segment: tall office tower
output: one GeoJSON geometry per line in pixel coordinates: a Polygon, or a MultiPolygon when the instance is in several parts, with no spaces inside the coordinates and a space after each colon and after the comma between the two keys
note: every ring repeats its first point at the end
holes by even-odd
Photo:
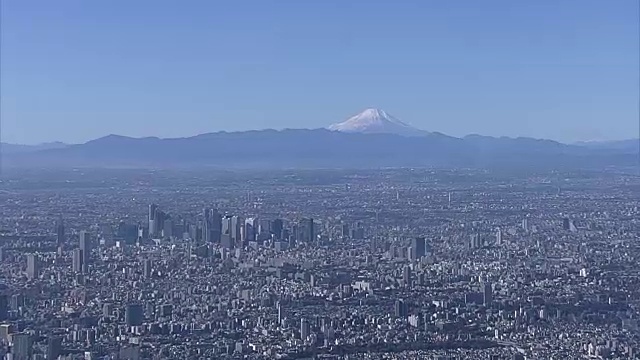
{"type": "Polygon", "coordinates": [[[526,219],[525,217],[522,221],[522,227],[523,231],[528,232],[529,230],[529,226],[527,217],[526,219]]]}
{"type": "Polygon", "coordinates": [[[83,261],[83,265],[84,265],[88,266],[90,262],[91,251],[92,251],[91,247],[91,243],[90,234],[86,231],[81,231],[79,234],[79,249],[82,250],[83,261]]]}
{"type": "Polygon", "coordinates": [[[152,236],[156,234],[158,230],[157,225],[157,216],[158,206],[154,204],[150,204],[149,207],[148,218],[148,222],[149,236],[152,236]]]}
{"type": "Polygon", "coordinates": [[[259,236],[262,238],[264,238],[268,236],[270,231],[270,223],[268,219],[264,219],[260,218],[254,220],[254,225],[253,223],[254,228],[259,236]]]}
{"type": "Polygon", "coordinates": [[[212,242],[219,243],[221,240],[222,218],[222,215],[216,210],[218,209],[213,209],[211,216],[212,238],[212,242]]]}
{"type": "Polygon", "coordinates": [[[314,222],[312,218],[304,218],[300,220],[298,228],[299,234],[297,238],[299,242],[310,242],[314,241],[314,234],[315,236],[314,222]]]}
{"type": "Polygon", "coordinates": [[[342,224],[341,229],[341,233],[342,237],[347,238],[350,236],[350,232],[349,225],[347,224],[342,224]]]}
{"type": "Polygon", "coordinates": [[[417,237],[412,239],[412,242],[411,247],[412,249],[411,254],[413,256],[409,258],[413,261],[419,260],[423,257],[426,256],[426,242],[425,238],[421,237],[417,237]]]}
{"type": "Polygon", "coordinates": [[[123,221],[119,223],[117,231],[117,236],[125,241],[125,242],[130,244],[135,242],[138,237],[138,225],[134,224],[128,224],[123,221]]]}
{"type": "Polygon", "coordinates": [[[125,307],[125,321],[127,326],[140,326],[143,322],[144,314],[142,305],[138,304],[130,304],[125,307]]]}
{"type": "Polygon", "coordinates": [[[195,228],[195,236],[192,238],[197,242],[199,242],[204,240],[204,221],[200,220],[198,220],[196,225],[195,228]]]}
{"type": "Polygon", "coordinates": [[[270,233],[274,235],[275,239],[279,240],[283,239],[282,234],[284,228],[284,224],[282,219],[276,219],[270,222],[270,233]]]}
{"type": "Polygon", "coordinates": [[[113,241],[114,233],[112,226],[108,224],[103,224],[101,225],[100,226],[100,234],[101,238],[105,240],[106,243],[110,243],[113,241]]]}
{"type": "Polygon", "coordinates": [[[222,217],[217,209],[204,209],[203,214],[204,219],[202,223],[202,241],[207,242],[220,243],[220,236],[222,232],[222,217]]]}
{"type": "Polygon", "coordinates": [[[220,213],[218,213],[217,209],[204,209],[203,239],[207,242],[219,243],[222,227],[222,217],[220,213]]]}
{"type": "Polygon", "coordinates": [[[475,234],[471,234],[469,240],[469,249],[475,249],[480,248],[482,247],[482,243],[481,239],[480,234],[476,233],[475,234]]]}
{"type": "Polygon", "coordinates": [[[403,267],[403,283],[406,285],[404,286],[409,286],[411,283],[411,268],[407,265],[403,267]]]}
{"type": "Polygon", "coordinates": [[[11,335],[11,339],[13,344],[12,349],[12,360],[31,360],[33,352],[33,340],[30,334],[26,333],[16,333],[11,335]]]}
{"type": "Polygon", "coordinates": [[[38,277],[39,273],[39,263],[37,255],[33,254],[27,254],[27,267],[26,271],[28,279],[32,280],[38,277]]]}
{"type": "Polygon", "coordinates": [[[244,232],[245,240],[248,241],[255,241],[256,239],[256,232],[257,234],[256,224],[257,222],[255,218],[247,218],[245,221],[244,228],[244,232]]]}
{"type": "Polygon", "coordinates": [[[499,227],[496,231],[496,244],[497,246],[501,246],[502,244],[502,232],[500,228],[499,227]]]}
{"type": "Polygon", "coordinates": [[[354,239],[361,240],[365,238],[364,228],[361,222],[357,223],[356,227],[352,232],[352,238],[354,239]]]}
{"type": "Polygon", "coordinates": [[[168,214],[160,210],[156,210],[155,227],[155,233],[149,235],[151,236],[149,237],[153,236],[157,237],[161,235],[164,228],[164,224],[167,218],[168,218],[168,214]]]}
{"type": "Polygon", "coordinates": [[[283,323],[282,322],[284,318],[284,310],[282,304],[278,301],[276,305],[276,306],[278,313],[278,323],[279,325],[283,323]]]}
{"type": "Polygon", "coordinates": [[[229,234],[222,234],[221,237],[220,245],[222,248],[229,249],[233,249],[234,247],[234,243],[229,234]]]}
{"type": "Polygon", "coordinates": [[[302,317],[300,327],[301,340],[305,340],[309,337],[310,333],[310,326],[308,320],[302,317]]]}
{"type": "Polygon", "coordinates": [[[203,218],[204,216],[203,225],[203,241],[206,242],[212,242],[212,226],[211,215],[212,209],[206,208],[203,211],[203,218]]]}
{"type": "Polygon", "coordinates": [[[231,222],[232,216],[228,215],[226,215],[222,218],[221,223],[221,231],[222,235],[228,235],[231,239],[231,230],[232,226],[231,222]]]}
{"type": "Polygon", "coordinates": [[[145,259],[143,262],[143,273],[144,277],[148,279],[151,278],[152,268],[152,263],[151,259],[145,259]]]}
{"type": "Polygon", "coordinates": [[[0,294],[0,321],[4,321],[7,320],[8,314],[8,296],[5,294],[0,294]]]}
{"type": "Polygon", "coordinates": [[[83,251],[80,249],[75,249],[73,250],[72,261],[72,266],[73,272],[78,273],[79,273],[83,272],[84,266],[84,260],[83,251]]]}
{"type": "Polygon", "coordinates": [[[486,281],[483,285],[483,303],[486,307],[491,305],[493,300],[492,287],[491,283],[487,282],[486,281]]]}
{"type": "Polygon", "coordinates": [[[406,317],[408,313],[408,307],[404,300],[402,299],[397,299],[394,305],[394,314],[396,318],[399,318],[406,317]]]}
{"type": "Polygon", "coordinates": [[[566,218],[563,218],[563,229],[569,231],[570,229],[570,225],[571,223],[569,218],[568,217],[564,217],[566,218]]]}
{"type": "Polygon", "coordinates": [[[404,258],[411,260],[413,260],[417,259],[416,254],[415,256],[414,248],[410,246],[409,247],[403,248],[400,249],[403,254],[401,257],[404,258]]]}
{"type": "Polygon", "coordinates": [[[134,238],[134,242],[136,242],[142,239],[145,239],[149,237],[149,235],[148,228],[145,228],[142,224],[138,224],[137,227],[137,234],[135,240],[134,238]]]}
{"type": "Polygon", "coordinates": [[[46,360],[56,360],[61,355],[62,349],[62,337],[49,337],[47,340],[46,360]]]}
{"type": "Polygon", "coordinates": [[[239,216],[235,215],[231,217],[230,230],[230,235],[235,244],[240,244],[242,239],[241,238],[240,233],[242,225],[242,220],[239,216]]]}
{"type": "Polygon", "coordinates": [[[167,219],[166,217],[163,223],[162,236],[165,238],[170,238],[174,236],[174,231],[173,233],[174,225],[173,221],[169,216],[167,219]]]}
{"type": "Polygon", "coordinates": [[[65,239],[65,229],[64,224],[62,218],[61,218],[56,221],[56,239],[58,246],[62,245],[64,243],[65,239]]]}

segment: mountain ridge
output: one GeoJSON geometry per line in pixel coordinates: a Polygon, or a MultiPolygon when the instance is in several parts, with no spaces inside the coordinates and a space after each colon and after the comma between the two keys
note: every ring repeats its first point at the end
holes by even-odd
{"type": "Polygon", "coordinates": [[[65,147],[70,145],[68,144],[57,141],[52,142],[47,142],[34,145],[15,144],[9,143],[0,142],[0,149],[3,153],[7,154],[20,153],[31,152],[43,150],[56,149],[65,147]]]}
{"type": "Polygon", "coordinates": [[[297,167],[301,168],[388,167],[466,167],[487,168],[500,167],[507,168],[628,165],[637,163],[635,157],[629,158],[629,154],[620,152],[605,152],[575,145],[563,144],[552,140],[471,135],[461,138],[435,133],[412,137],[383,133],[351,133],[320,129],[295,129],[273,130],[269,129],[238,132],[214,132],[179,138],[166,138],[150,137],[138,138],[112,134],[80,144],[71,145],[61,148],[14,154],[4,157],[4,164],[13,167],[155,167],[170,168],[193,167],[255,168],[278,168],[297,167]]]}
{"type": "Polygon", "coordinates": [[[176,138],[134,137],[111,134],[79,144],[50,143],[37,146],[15,146],[2,153],[3,164],[11,166],[22,167],[46,166],[51,167],[188,167],[303,167],[307,168],[328,167],[498,167],[525,168],[533,166],[602,166],[637,163],[629,160],[630,147],[617,144],[601,145],[564,144],[557,141],[524,137],[515,138],[486,136],[475,134],[459,137],[418,129],[380,109],[369,108],[341,122],[319,129],[271,129],[230,132],[221,131],[176,138]]]}

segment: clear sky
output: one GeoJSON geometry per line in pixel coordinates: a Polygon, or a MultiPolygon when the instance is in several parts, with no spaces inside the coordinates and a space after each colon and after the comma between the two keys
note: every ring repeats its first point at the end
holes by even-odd
{"type": "Polygon", "coordinates": [[[112,133],[133,136],[178,137],[208,132],[271,128],[317,128],[341,121],[367,107],[378,107],[419,128],[458,136],[471,133],[549,138],[565,141],[632,138],[638,135],[639,61],[638,0],[399,0],[332,0],[312,1],[290,0],[111,0],[107,1],[67,0],[3,0],[1,4],[1,93],[2,141],[16,143],[36,143],[48,141],[82,142],[112,133]]]}

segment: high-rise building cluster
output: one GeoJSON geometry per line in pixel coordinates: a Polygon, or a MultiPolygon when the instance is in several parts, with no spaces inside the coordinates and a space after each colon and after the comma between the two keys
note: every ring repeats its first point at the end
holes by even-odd
{"type": "Polygon", "coordinates": [[[272,359],[276,358],[433,359],[634,359],[638,357],[638,310],[633,299],[640,298],[636,266],[640,261],[640,207],[639,178],[620,174],[562,173],[563,194],[548,185],[554,178],[452,171],[386,169],[338,171],[231,172],[208,178],[201,173],[146,172],[107,172],[96,178],[82,171],[63,174],[72,183],[89,187],[57,192],[57,176],[36,180],[1,183],[9,189],[1,194],[0,241],[0,359],[272,359]],[[139,186],[152,177],[156,188],[139,186]]]}

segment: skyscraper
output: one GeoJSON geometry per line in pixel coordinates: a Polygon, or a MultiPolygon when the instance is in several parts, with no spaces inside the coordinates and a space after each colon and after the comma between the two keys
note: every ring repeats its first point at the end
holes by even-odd
{"type": "Polygon", "coordinates": [[[408,312],[408,307],[404,300],[400,299],[397,299],[394,305],[394,314],[396,318],[399,318],[406,317],[408,312]]]}
{"type": "Polygon", "coordinates": [[[496,244],[497,246],[501,246],[502,244],[502,232],[500,228],[499,227],[496,231],[496,244]]]}
{"type": "Polygon", "coordinates": [[[310,242],[314,241],[315,231],[314,226],[314,222],[312,218],[303,218],[300,222],[298,228],[299,233],[297,239],[300,242],[310,242]]]}
{"type": "Polygon", "coordinates": [[[217,209],[207,208],[203,211],[204,218],[203,225],[203,240],[206,242],[213,242],[218,243],[220,242],[220,238],[222,223],[222,219],[221,214],[218,213],[217,209]]]}
{"type": "Polygon", "coordinates": [[[426,243],[425,238],[421,237],[417,237],[417,238],[412,239],[412,243],[411,248],[412,248],[411,255],[412,255],[411,260],[415,261],[420,259],[425,256],[426,256],[426,243]]]}
{"type": "Polygon", "coordinates": [[[211,242],[211,226],[211,222],[210,218],[212,209],[205,208],[203,211],[203,218],[204,216],[203,225],[203,241],[206,242],[211,242]]]}
{"type": "Polygon", "coordinates": [[[308,320],[304,318],[301,319],[300,330],[301,338],[302,340],[306,340],[309,337],[310,333],[310,326],[308,320]]]}
{"type": "Polygon", "coordinates": [[[403,267],[403,283],[406,285],[404,286],[409,286],[411,283],[411,268],[407,265],[403,267]]]}
{"type": "Polygon", "coordinates": [[[65,229],[64,224],[62,218],[60,218],[60,219],[56,221],[56,239],[58,246],[59,246],[64,243],[65,239],[65,229]]]}
{"type": "Polygon", "coordinates": [[[474,249],[481,248],[482,246],[482,240],[479,233],[474,233],[476,234],[471,234],[470,236],[468,245],[469,249],[474,249]]]}
{"type": "Polygon", "coordinates": [[[243,224],[244,230],[244,240],[247,241],[256,241],[257,237],[257,222],[255,218],[248,218],[244,220],[244,226],[243,224]]]}
{"type": "Polygon", "coordinates": [[[91,245],[90,236],[88,232],[86,231],[80,231],[79,236],[79,249],[82,250],[83,263],[83,267],[84,265],[88,266],[89,264],[90,257],[91,253],[91,245]]]}
{"type": "Polygon", "coordinates": [[[125,321],[127,326],[138,326],[142,325],[144,317],[143,309],[142,305],[138,304],[130,304],[125,307],[125,321]]]}
{"type": "Polygon", "coordinates": [[[32,356],[33,352],[33,340],[30,334],[26,333],[16,333],[11,335],[12,344],[12,355],[14,360],[30,360],[32,356]]]}
{"type": "Polygon", "coordinates": [[[151,259],[145,259],[143,263],[143,273],[144,277],[148,279],[151,277],[152,269],[152,263],[151,259]]]}
{"type": "Polygon", "coordinates": [[[284,226],[283,221],[282,219],[276,219],[272,221],[271,221],[269,225],[270,225],[270,233],[274,235],[275,239],[279,240],[282,239],[282,234],[284,226]]]}
{"type": "Polygon", "coordinates": [[[84,272],[83,271],[84,259],[82,250],[78,248],[73,250],[72,261],[72,266],[73,272],[78,273],[84,272]]]}
{"type": "Polygon", "coordinates": [[[241,240],[242,242],[241,235],[242,220],[239,216],[235,215],[231,217],[230,230],[230,235],[233,242],[239,247],[241,246],[241,240]]]}
{"type": "Polygon", "coordinates": [[[151,234],[150,233],[150,238],[163,236],[162,232],[164,228],[165,221],[168,219],[168,214],[158,209],[156,212],[155,217],[155,233],[151,234]]]}
{"type": "Polygon", "coordinates": [[[49,337],[47,340],[47,348],[46,359],[49,360],[53,360],[58,359],[62,351],[62,338],[60,337],[49,337]]]}
{"type": "Polygon", "coordinates": [[[165,238],[170,238],[174,236],[174,231],[173,233],[174,225],[174,224],[171,218],[165,216],[165,220],[163,222],[162,236],[165,238]]]}
{"type": "Polygon", "coordinates": [[[483,285],[483,303],[486,307],[491,305],[493,300],[492,287],[491,283],[487,282],[486,281],[483,285]]]}
{"type": "Polygon", "coordinates": [[[8,296],[5,294],[0,294],[0,321],[4,321],[7,319],[8,315],[8,296]]]}
{"type": "Polygon", "coordinates": [[[156,234],[158,230],[157,225],[157,216],[158,206],[154,204],[150,204],[149,207],[148,217],[148,221],[149,235],[152,236],[156,234]]]}
{"type": "Polygon", "coordinates": [[[231,231],[232,225],[231,220],[232,216],[228,215],[226,215],[222,218],[221,223],[221,233],[224,235],[228,235],[231,239],[231,231]]]}
{"type": "Polygon", "coordinates": [[[282,304],[278,301],[276,305],[278,313],[278,324],[282,324],[282,322],[284,318],[284,310],[282,304]]]}
{"type": "Polygon", "coordinates": [[[350,229],[348,224],[342,224],[341,229],[341,235],[346,238],[350,236],[350,229]]]}
{"type": "Polygon", "coordinates": [[[32,280],[38,277],[39,273],[39,263],[37,255],[33,254],[27,254],[27,267],[26,271],[28,279],[32,280]]]}
{"type": "Polygon", "coordinates": [[[221,237],[220,245],[222,248],[229,249],[233,249],[234,247],[234,243],[229,234],[222,234],[221,237]]]}

